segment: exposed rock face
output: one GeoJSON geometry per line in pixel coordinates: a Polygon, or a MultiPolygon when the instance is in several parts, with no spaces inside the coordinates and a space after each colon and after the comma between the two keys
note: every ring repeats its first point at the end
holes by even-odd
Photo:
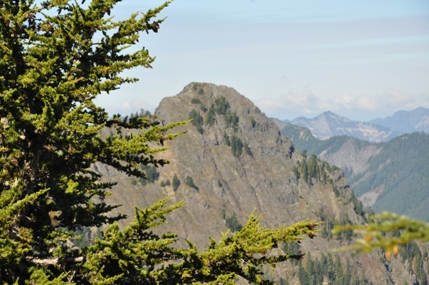
{"type": "Polygon", "coordinates": [[[362,146],[356,146],[356,140],[352,138],[347,138],[344,143],[339,150],[335,152],[331,152],[328,150],[324,150],[320,153],[320,157],[324,160],[328,161],[332,164],[337,166],[343,169],[352,171],[354,175],[358,175],[364,171],[368,168],[368,161],[371,157],[380,153],[381,149],[379,145],[370,144],[362,146]]]}
{"type": "MultiPolygon", "coordinates": [[[[313,186],[300,182],[293,173],[293,166],[297,165],[299,157],[294,154],[294,149],[290,141],[281,135],[277,126],[262,113],[254,104],[230,87],[194,83],[189,85],[177,96],[164,99],[155,113],[167,122],[172,122],[187,119],[192,110],[196,111],[205,119],[212,105],[222,97],[226,99],[229,105],[228,111],[239,117],[236,129],[227,126],[225,116],[216,114],[213,125],[203,124],[203,135],[190,123],[186,128],[188,133],[172,142],[169,157],[171,164],[161,174],[161,180],[172,179],[175,172],[184,182],[186,176],[191,176],[200,191],[184,186],[171,194],[177,199],[192,199],[184,209],[197,225],[207,225],[207,221],[214,221],[214,217],[220,218],[217,224],[222,225],[207,234],[218,236],[220,230],[225,230],[222,224],[222,210],[225,209],[227,215],[237,212],[240,222],[244,223],[248,215],[254,211],[263,214],[265,220],[269,225],[288,224],[307,218],[315,218],[320,208],[329,204],[328,208],[339,215],[339,211],[347,211],[338,204],[330,186],[319,184],[313,186]],[[243,145],[248,145],[250,152],[246,152],[243,147],[242,153],[239,157],[233,156],[232,147],[227,145],[224,136],[224,131],[230,139],[234,136],[240,139],[243,145]]],[[[199,232],[190,233],[192,239],[203,242],[206,238],[199,232]]]]}
{"type": "MultiPolygon", "coordinates": [[[[218,239],[222,232],[226,232],[225,218],[236,212],[239,222],[243,224],[250,213],[262,214],[262,220],[267,226],[288,225],[306,218],[317,219],[321,209],[328,215],[336,219],[346,213],[352,223],[362,223],[362,218],[353,211],[353,203],[346,203],[350,198],[352,193],[342,171],[338,170],[328,174],[335,184],[340,193],[337,198],[331,184],[315,180],[308,183],[296,177],[294,169],[304,158],[295,151],[291,142],[280,134],[278,127],[270,120],[249,100],[231,88],[203,83],[191,83],[185,87],[181,93],[173,97],[164,98],[154,113],[166,123],[186,120],[193,116],[194,121],[181,128],[188,133],[172,141],[165,142],[169,150],[158,155],[168,159],[170,164],[159,169],[160,179],[143,187],[139,183],[100,164],[96,165],[99,172],[105,175],[104,180],[119,181],[112,196],[105,199],[112,203],[123,205],[117,210],[132,217],[134,206],[144,207],[168,195],[173,203],[184,200],[186,205],[168,216],[167,223],[168,229],[192,240],[201,248],[207,246],[209,236],[218,239]],[[175,174],[181,180],[180,186],[175,190],[172,183],[175,174]]],[[[387,274],[382,263],[378,262],[380,255],[365,255],[352,259],[350,254],[344,254],[342,258],[347,258],[363,272],[370,269],[365,265],[371,264],[371,273],[368,277],[373,284],[386,284],[387,274]]],[[[334,239],[328,240],[319,237],[312,240],[306,239],[302,244],[303,252],[312,251],[313,257],[339,246],[339,242],[334,239]]]]}

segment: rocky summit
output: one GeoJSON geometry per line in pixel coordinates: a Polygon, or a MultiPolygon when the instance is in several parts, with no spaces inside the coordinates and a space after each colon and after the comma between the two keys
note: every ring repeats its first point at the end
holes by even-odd
{"type": "MultiPolygon", "coordinates": [[[[331,254],[331,249],[347,243],[347,238],[335,238],[330,235],[330,226],[340,222],[363,223],[364,215],[341,170],[314,157],[306,157],[296,151],[290,140],[281,135],[277,126],[249,100],[232,88],[205,83],[190,83],[176,96],[164,98],[155,112],[155,116],[165,124],[192,119],[186,126],[178,129],[187,133],[171,141],[164,142],[168,150],[157,155],[169,160],[170,164],[160,168],[150,170],[150,180],[140,180],[122,175],[101,164],[93,166],[104,176],[104,181],[118,181],[118,185],[114,187],[112,196],[105,198],[109,203],[122,205],[117,211],[128,215],[130,220],[134,214],[134,207],[145,207],[169,195],[172,204],[184,200],[186,205],[169,215],[167,221],[168,230],[178,233],[180,239],[189,238],[201,248],[207,245],[210,237],[217,239],[229,228],[233,230],[244,224],[251,213],[262,215],[262,223],[267,226],[288,225],[306,219],[321,220],[325,222],[318,237],[313,239],[307,237],[301,244],[300,251],[314,257],[331,254]],[[306,172],[307,164],[311,170],[306,172]]],[[[367,280],[374,284],[394,284],[390,280],[410,280],[411,276],[399,260],[391,263],[386,267],[381,254],[352,256],[348,253],[341,253],[337,258],[344,261],[344,271],[353,270],[361,280],[367,280]],[[365,274],[369,269],[372,274],[365,274]]],[[[288,262],[269,273],[276,278],[285,278],[298,285],[297,267],[288,262]]],[[[185,246],[184,241],[177,246],[185,246]]]]}

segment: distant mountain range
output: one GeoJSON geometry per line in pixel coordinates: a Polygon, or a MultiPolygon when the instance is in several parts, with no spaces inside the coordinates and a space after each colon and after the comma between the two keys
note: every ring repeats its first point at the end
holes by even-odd
{"type": "Polygon", "coordinates": [[[282,134],[292,140],[293,144],[302,151],[306,150],[308,155],[315,154],[320,158],[343,169],[346,177],[355,193],[366,205],[372,206],[376,212],[389,211],[410,216],[422,220],[429,221],[429,213],[426,208],[429,201],[429,151],[429,134],[424,132],[416,132],[409,134],[404,134],[387,142],[373,143],[348,136],[335,136],[325,140],[319,140],[306,128],[282,122],[281,129],[282,134]]]}
{"type": "MultiPolygon", "coordinates": [[[[325,112],[318,116],[312,119],[301,117],[295,119],[290,122],[291,124],[308,128],[317,139],[325,140],[331,137],[345,135],[371,142],[383,142],[388,141],[405,133],[411,133],[417,131],[429,132],[429,109],[421,107],[411,111],[398,111],[391,116],[386,118],[380,118],[367,122],[354,121],[329,111],[325,112]]],[[[284,120],[285,124],[290,121],[284,120]]]]}
{"type": "Polygon", "coordinates": [[[403,110],[395,112],[392,116],[385,118],[380,118],[370,121],[371,123],[383,126],[397,132],[408,133],[419,131],[429,132],[429,109],[422,107],[420,107],[411,111],[405,111],[403,110]]]}

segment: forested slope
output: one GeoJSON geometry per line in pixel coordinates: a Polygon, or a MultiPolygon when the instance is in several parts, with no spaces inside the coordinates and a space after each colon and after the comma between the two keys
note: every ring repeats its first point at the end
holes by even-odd
{"type": "Polygon", "coordinates": [[[366,203],[372,206],[375,211],[391,211],[408,215],[414,218],[429,221],[429,212],[425,210],[429,197],[429,186],[428,182],[429,172],[429,134],[421,132],[406,134],[383,143],[372,143],[345,136],[333,137],[323,141],[315,138],[308,129],[289,124],[281,130],[282,134],[291,139],[296,147],[301,150],[306,150],[310,154],[315,154],[326,161],[343,169],[348,180],[356,195],[365,199],[366,203]]]}
{"type": "Polygon", "coordinates": [[[424,133],[411,133],[395,138],[383,145],[380,153],[370,158],[368,162],[368,169],[350,179],[350,183],[353,184],[356,195],[360,195],[364,193],[369,189],[375,189],[382,186],[384,189],[373,206],[375,211],[381,211],[386,210],[406,215],[427,221],[429,221],[429,211],[426,209],[429,202],[429,135],[424,133]]]}

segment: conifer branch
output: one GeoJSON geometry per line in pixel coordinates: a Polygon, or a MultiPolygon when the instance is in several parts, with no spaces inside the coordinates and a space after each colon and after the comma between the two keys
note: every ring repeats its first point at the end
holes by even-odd
{"type": "Polygon", "coordinates": [[[366,225],[352,225],[350,224],[342,226],[336,225],[332,231],[333,234],[339,234],[345,231],[351,231],[359,237],[354,244],[337,249],[337,251],[341,251],[352,250],[358,252],[370,252],[375,249],[382,248],[385,252],[386,258],[390,259],[393,253],[395,256],[399,251],[399,247],[407,244],[412,241],[420,241],[425,242],[429,241],[429,225],[421,221],[413,220],[405,216],[400,216],[396,214],[387,212],[384,212],[370,217],[370,222],[366,225]]]}

